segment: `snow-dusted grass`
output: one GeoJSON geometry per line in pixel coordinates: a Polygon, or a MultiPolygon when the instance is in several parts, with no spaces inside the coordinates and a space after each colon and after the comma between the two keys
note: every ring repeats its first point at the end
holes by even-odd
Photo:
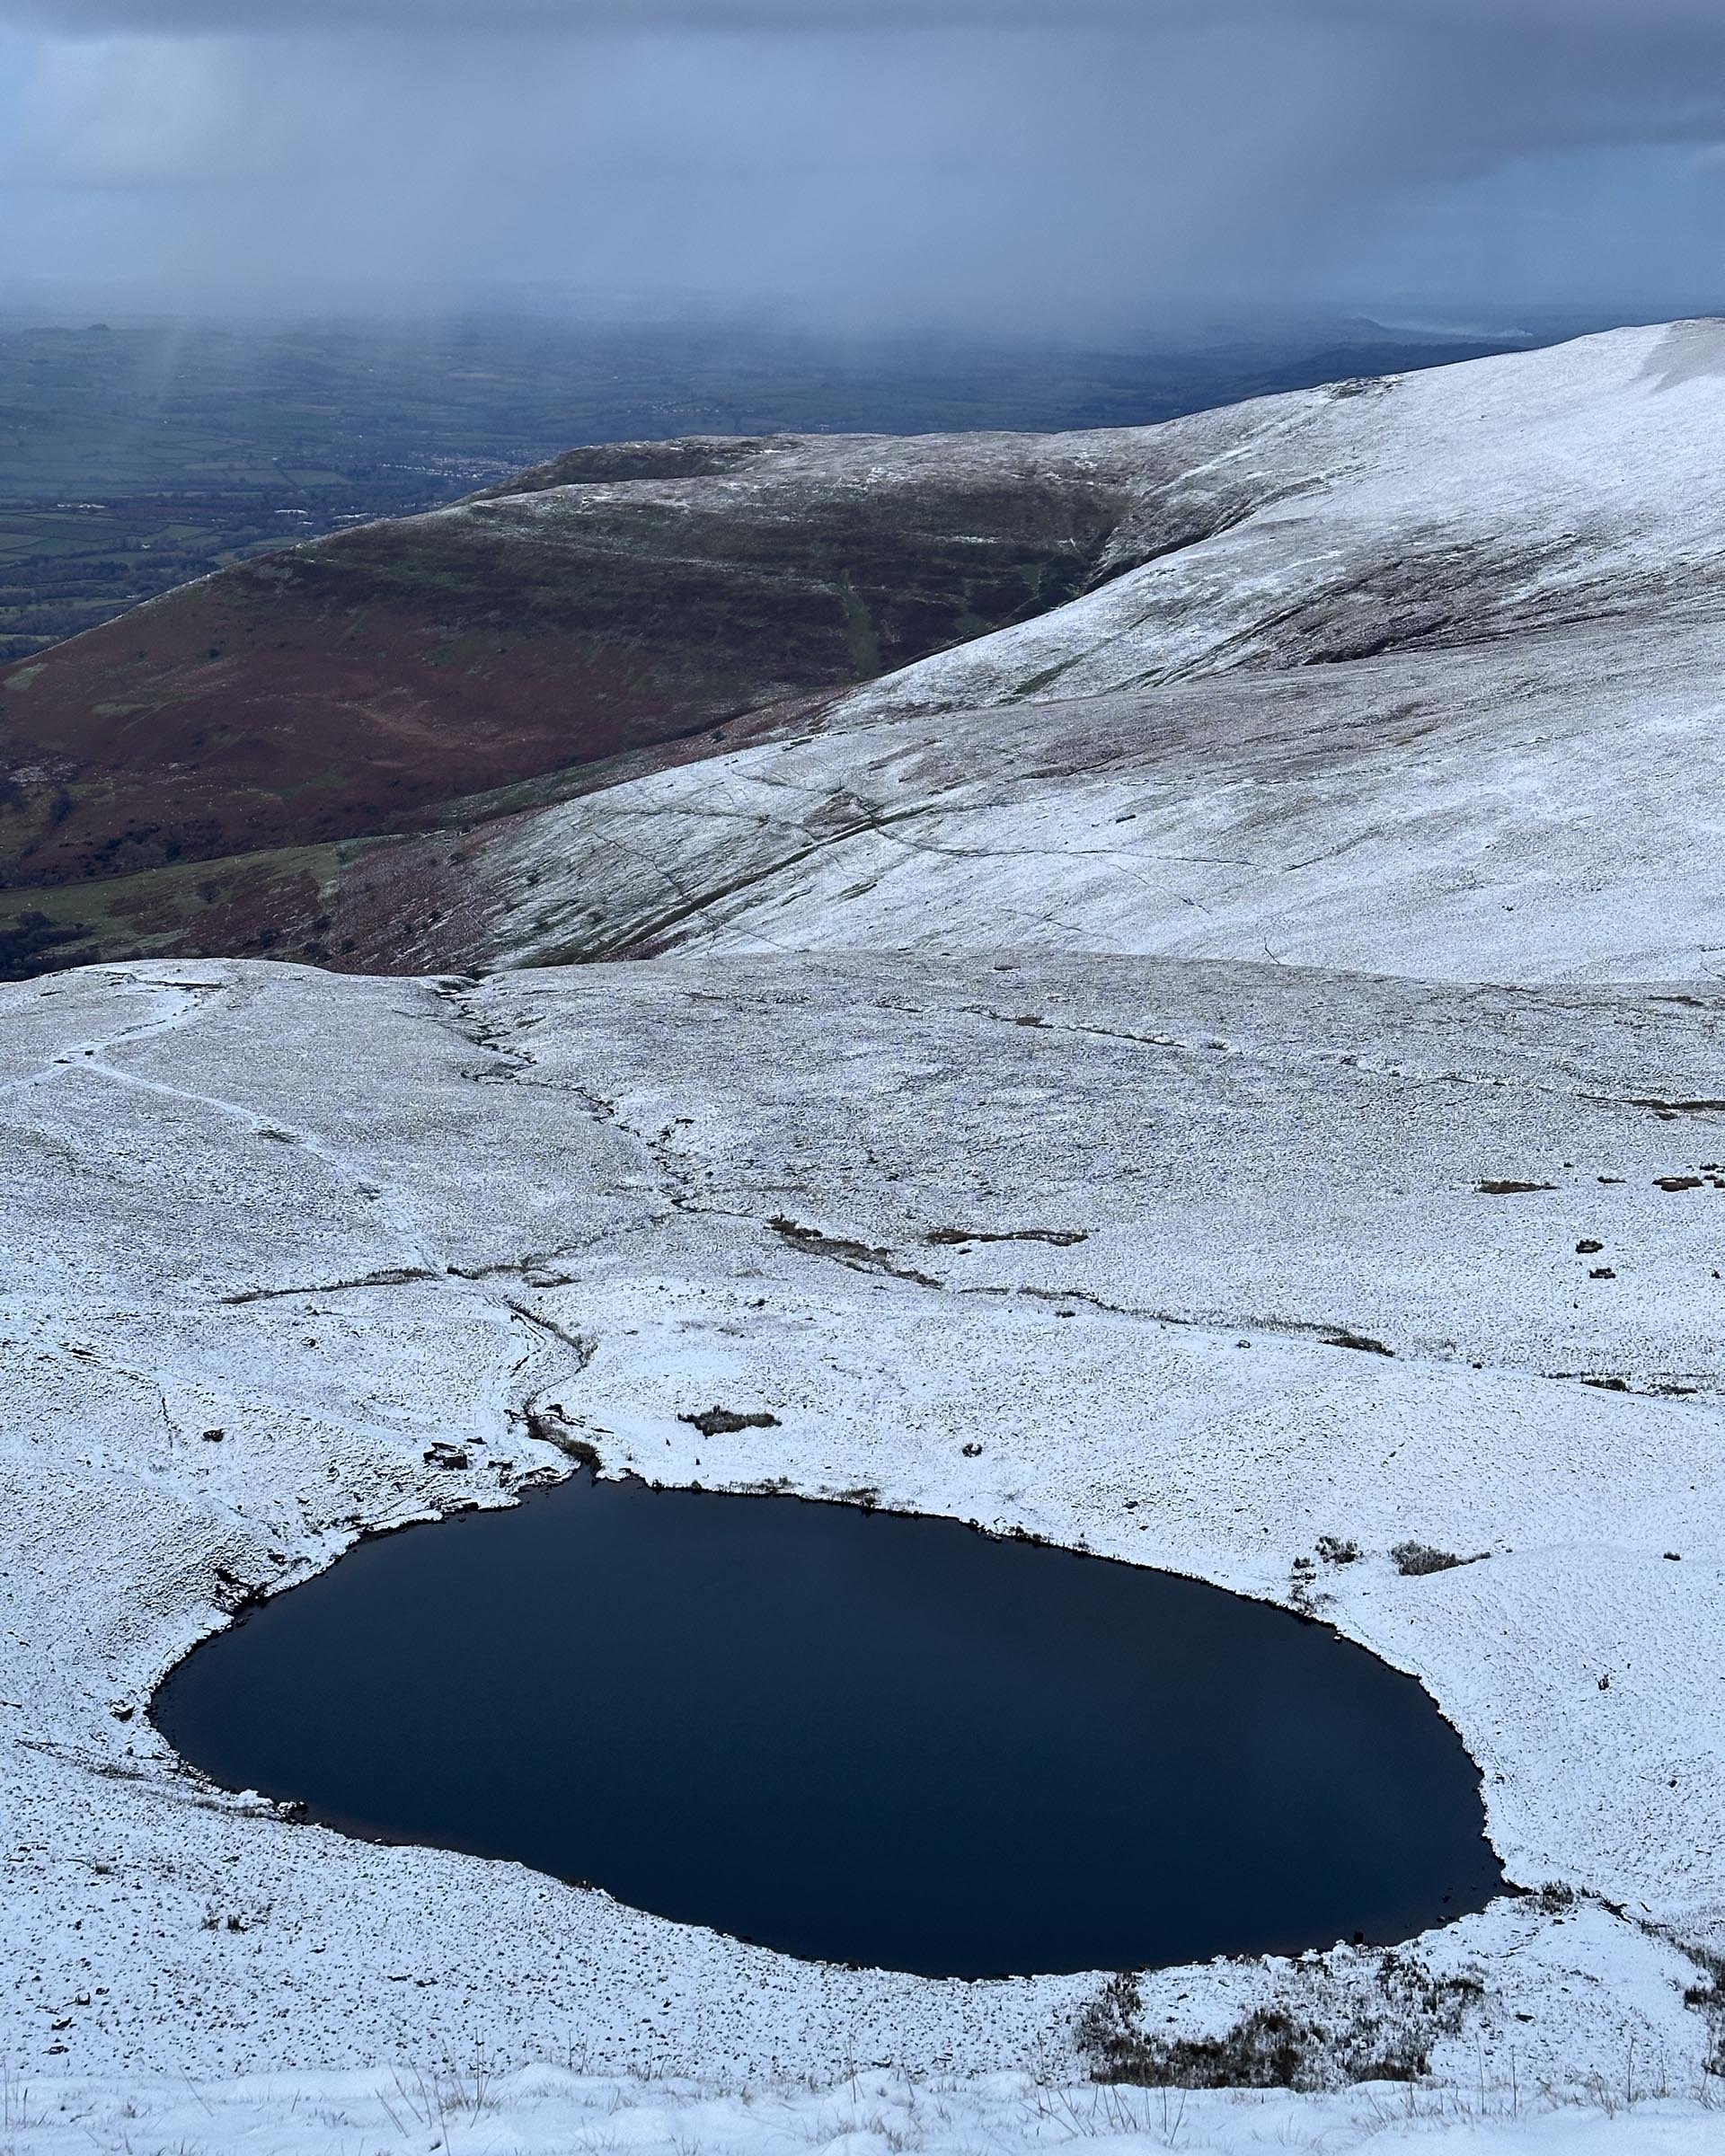
{"type": "MultiPolygon", "coordinates": [[[[968,2075],[1066,2061],[1099,1976],[964,1985],[794,1963],[501,1864],[354,1843],[205,1788],[178,1767],[144,1716],[153,1681],[246,1594],[302,1578],[368,1527],[508,1495],[591,1445],[610,1470],[737,1489],[769,1480],[1022,1529],[1311,1609],[1425,1682],[1481,1762],[1492,1834],[1514,1879],[1578,1894],[1508,1899],[1420,1943],[1420,1969],[1482,1988],[1432,2069],[1574,2089],[1630,2054],[1677,2091],[1699,2087],[1717,2036],[1683,1942],[1719,1942],[1725,1900],[1719,1228],[1721,1143],[1714,1099],[1725,1005],[1695,989],[1484,993],[1259,968],[1050,959],[959,964],[733,960],[504,976],[474,990],[228,964],[93,969],[0,994],[0,1737],[7,1743],[3,2054],[34,2073],[230,2072],[496,2057],[758,2081],[871,2066],[968,2075]],[[717,1402],[779,1421],[707,1439],[680,1418],[717,1402]],[[1410,1540],[1483,1560],[1422,1576],[1393,1555],[1410,1540]]],[[[1146,1978],[1143,2025],[1159,2037],[1216,2037],[1261,2008],[1332,2028],[1383,2018],[1380,1957],[1342,1949],[1313,1964],[1234,1963],[1146,1978]]]]}
{"type": "Polygon", "coordinates": [[[747,748],[600,791],[506,826],[477,855],[486,948],[524,961],[628,950],[1134,952],[1285,962],[1429,978],[1512,982],[1714,977],[1725,965],[1725,819],[1718,787],[1725,726],[1725,625],[1588,624],[1486,644],[1051,705],[832,719],[802,738],[747,748]]]}
{"type": "MultiPolygon", "coordinates": [[[[1401,648],[1463,645],[1578,620],[1627,621],[1715,603],[1725,483],[1713,453],[1725,424],[1725,324],[1714,319],[1614,331],[1544,350],[1265,399],[1124,437],[1095,437],[1099,454],[1150,467],[1137,483],[1142,527],[1163,537],[1179,504],[1195,537],[1038,619],[933,656],[849,694],[845,708],[871,714],[1077,698],[1244,668],[1293,667],[1401,648]]],[[[1129,560],[1132,520],[1115,545],[1129,560]]]]}
{"type": "Polygon", "coordinates": [[[606,2078],[545,2066],[498,2074],[480,2058],[461,2068],[326,2075],[278,2075],[200,2084],[183,2079],[125,2083],[7,2079],[0,2088],[0,2147],[8,2155],[199,2156],[199,2152],[243,2152],[245,2156],[803,2156],[809,2151],[844,2151],[846,2156],[1007,2156],[1066,2150],[1149,2156],[1152,2151],[1244,2156],[1265,2151],[1342,2152],[1442,2149],[1447,2156],[1705,2156],[1725,2144],[1725,2114],[1708,2104],[1607,2081],[1562,2105],[1510,2084],[1427,2090],[1384,2083],[1331,2098],[1134,2089],[1044,2082],[1017,2074],[911,2079],[884,2072],[858,2072],[830,2087],[800,2084],[745,2088],[606,2078]]]}

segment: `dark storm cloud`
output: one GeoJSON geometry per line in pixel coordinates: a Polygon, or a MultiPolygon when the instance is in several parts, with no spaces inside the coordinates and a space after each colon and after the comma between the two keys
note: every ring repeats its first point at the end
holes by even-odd
{"type": "Polygon", "coordinates": [[[1442,138],[1436,166],[1560,144],[1709,138],[1725,118],[1725,0],[0,0],[0,19],[58,38],[211,36],[258,43],[309,39],[364,44],[381,39],[432,49],[454,41],[500,48],[520,40],[579,44],[597,37],[754,38],[782,41],[792,71],[799,42],[993,31],[1080,49],[1098,39],[1127,40],[1152,57],[1162,49],[1171,74],[1190,81],[1194,54],[1204,60],[1206,105],[1219,119],[1231,94],[1242,129],[1278,99],[1311,93],[1302,51],[1362,101],[1353,133],[1373,135],[1364,101],[1382,100],[1381,155],[1388,167],[1432,165],[1432,138],[1442,138]],[[1289,80],[1264,79],[1263,54],[1295,58],[1289,80]]]}
{"type": "Polygon", "coordinates": [[[0,0],[0,15],[26,18],[62,31],[122,29],[145,33],[182,29],[225,29],[253,34],[306,28],[361,30],[380,25],[434,35],[456,27],[489,36],[518,26],[579,31],[596,25],[711,30],[733,26],[807,30],[895,28],[959,22],[1028,25],[1053,31],[1096,21],[1153,31],[1180,21],[1207,25],[1256,17],[1296,22],[1340,22],[1359,28],[1446,27],[1473,31],[1485,26],[1578,39],[1614,32],[1647,38],[1685,29],[1721,35],[1717,0],[0,0]]]}
{"type": "MultiPolygon", "coordinates": [[[[0,21],[33,55],[12,130],[9,183],[36,190],[21,233],[72,227],[116,260],[142,249],[164,273],[242,264],[250,276],[499,276],[850,296],[867,311],[988,310],[1025,319],[1101,317],[1163,292],[1299,292],[1384,249],[1414,196],[1448,190],[1457,201],[1531,161],[1685,153],[1725,140],[1725,0],[0,0],[0,21]]],[[[1535,266],[1601,286],[1648,252],[1559,173],[1519,212],[1535,266]]],[[[1666,258],[1712,270],[1718,181],[1696,179],[1677,208],[1646,220],[1666,258]]],[[[1513,284],[1515,234],[1487,232],[1513,284]]],[[[1431,244],[1467,266],[1454,234],[1431,244]]]]}
{"type": "Polygon", "coordinates": [[[1153,33],[1181,23],[1224,27],[1230,20],[1346,24],[1365,32],[1411,31],[1493,31],[1511,38],[1527,31],[1576,43],[1604,38],[1654,44],[1668,33],[1696,32],[1712,46],[1725,44],[1717,0],[0,0],[0,17],[61,33],[222,31],[250,35],[387,29],[415,35],[473,34],[676,27],[700,31],[759,28],[809,31],[933,27],[959,23],[1063,30],[1096,23],[1153,33]]]}

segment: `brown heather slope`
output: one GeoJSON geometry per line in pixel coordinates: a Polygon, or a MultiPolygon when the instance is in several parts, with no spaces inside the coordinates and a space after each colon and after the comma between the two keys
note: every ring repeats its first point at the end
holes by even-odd
{"type": "Polygon", "coordinates": [[[193,585],[0,676],[0,887],[39,888],[253,852],[421,828],[454,799],[669,742],[773,702],[840,688],[1065,601],[1090,579],[1125,508],[1115,477],[1065,444],[1015,437],[897,442],[840,438],[679,443],[578,453],[499,493],[420,517],[373,526],[237,567],[193,585]]]}
{"type": "Polygon", "coordinates": [[[484,964],[489,957],[489,895],[472,868],[489,845],[504,843],[550,805],[772,737],[807,715],[808,703],[792,701],[641,751],[550,773],[511,788],[437,805],[428,812],[428,829],[270,849],[204,861],[179,861],[124,874],[0,891],[0,982],[101,960],[144,957],[272,956],[348,971],[437,972],[484,964]]]}

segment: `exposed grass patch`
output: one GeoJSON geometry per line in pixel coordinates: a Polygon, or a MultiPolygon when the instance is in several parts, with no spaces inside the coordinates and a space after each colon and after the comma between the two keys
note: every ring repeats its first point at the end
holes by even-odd
{"type": "Polygon", "coordinates": [[[1408,1540],[1394,1545],[1390,1553],[1399,1573],[1407,1577],[1427,1576],[1484,1560],[1489,1552],[1481,1552],[1469,1556],[1448,1552],[1413,1540],[1408,1540]]]}
{"type": "Polygon", "coordinates": [[[716,1406],[698,1413],[678,1415],[678,1420],[694,1427],[704,1436],[736,1434],[749,1429],[779,1427],[781,1420],[774,1414],[764,1411],[739,1412],[716,1406]]]}
{"type": "Polygon", "coordinates": [[[928,1231],[924,1240],[931,1246],[955,1247],[973,1243],[984,1244],[1013,1241],[1038,1242],[1058,1248],[1072,1248],[1088,1240],[1089,1231],[1036,1229],[994,1231],[967,1230],[947,1226],[928,1231]]]}
{"type": "Polygon", "coordinates": [[[1315,2091],[1367,2081],[1413,2081],[1429,2073],[1431,2047],[1442,2037],[1455,2035],[1483,1994],[1483,1981],[1472,1975],[1439,1977],[1392,1949],[1375,1957],[1360,1957],[1342,1970],[1298,1970],[1296,1984],[1307,1996],[1297,2004],[1257,2006],[1220,2034],[1172,2037],[1146,2032],[1138,2025],[1143,2005],[1140,1977],[1128,1972],[1113,1975],[1080,2014],[1074,2031],[1096,2081],[1147,2087],[1279,2089],[1315,2091]]]}

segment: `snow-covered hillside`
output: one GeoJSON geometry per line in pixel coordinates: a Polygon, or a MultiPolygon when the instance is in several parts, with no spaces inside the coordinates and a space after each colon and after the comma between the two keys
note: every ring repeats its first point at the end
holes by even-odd
{"type": "MultiPolygon", "coordinates": [[[[351,856],[313,892],[325,935],[423,953],[427,977],[369,978],[211,959],[94,967],[0,990],[0,2149],[489,2150],[856,2148],[1405,2146],[1607,2152],[1719,2147],[1725,2002],[1725,914],[1717,788],[1725,654],[1725,328],[1695,323],[1243,408],[1138,435],[978,445],[978,473],[1110,498],[1103,582],[1049,613],[585,795],[351,856]],[[1409,1947],[1169,1970],[1109,1990],[1101,1974],[971,1984],[792,1961],[500,1862],[352,1842],[205,1783],[168,1753],[146,1711],[159,1675],[248,1598],[308,1577],[368,1530],[514,1497],[595,1449],[609,1472],[874,1499],[1185,1572],[1314,1613],[1425,1683],[1480,1764],[1491,1837],[1516,1892],[1409,1947]],[[1302,2089],[1278,2096],[1097,2091],[1090,2070],[1246,2031],[1287,2016],[1302,2089]],[[1349,2049],[1391,2025],[1430,2063],[1420,2088],[1341,2087],[1349,2049]],[[716,1402],[776,1419],[711,1437],[682,1418],[716,1402]],[[619,955],[645,961],[454,976],[445,967],[619,955]]],[[[679,489],[721,524],[729,488],[764,533],[801,484],[904,509],[951,444],[769,444],[624,505],[668,544],[679,489]]],[[[603,520],[597,480],[464,508],[459,527],[603,520]]]]}
{"type": "MultiPolygon", "coordinates": [[[[1694,1957],[1725,1921],[1721,1507],[1718,992],[1446,990],[1290,971],[1102,959],[879,967],[860,961],[677,963],[503,977],[472,990],[257,966],[98,970],[5,991],[0,1005],[4,1608],[9,1866],[4,2053],[40,2072],[254,2072],[500,2055],[756,2080],[883,2062],[923,2074],[1074,2065],[1073,2025],[1098,1979],[951,1984],[792,1962],[500,1864],[349,1842],[203,1787],[171,1757],[143,1714],[154,1679],[241,1596],[303,1577],[368,1525],[501,1498],[591,1443],[610,1469],[739,1488],[769,1480],[1028,1530],[1316,1610],[1429,1686],[1482,1765],[1492,1836],[1517,1883],[1557,1894],[1504,1901],[1425,1942],[1421,1967],[1486,1987],[1455,2034],[1433,2036],[1446,2069],[1573,2085],[1632,2051],[1681,2092],[1696,2086],[1716,2036],[1694,1957]],[[778,1426],[708,1440],[678,1417],[713,1401],[775,1414],[778,1426]],[[1407,1540],[1482,1562],[1407,1576],[1388,1553],[1407,1540]],[[1325,1562],[1322,1536],[1358,1543],[1358,1562],[1325,1562]]],[[[1230,1964],[1146,1980],[1153,2026],[1204,2034],[1278,2000],[1328,2028],[1381,2006],[1378,1956],[1343,1949],[1314,1965],[1230,1964]]]]}
{"type": "MultiPolygon", "coordinates": [[[[1578,620],[1630,620],[1695,607],[1715,615],[1725,547],[1725,470],[1710,450],[1725,429],[1725,322],[1700,321],[1586,338],[1552,349],[1260,401],[1149,432],[1182,451],[1179,475],[1141,493],[1139,515],[1163,538],[1170,493],[1187,502],[1191,539],[1039,619],[929,658],[852,694],[851,708],[874,712],[1107,694],[1233,668],[1301,666],[1412,646],[1465,644],[1578,620]]],[[[1129,561],[1130,520],[1115,541],[1118,556],[1129,561]]]]}
{"type": "Polygon", "coordinates": [[[1285,961],[1429,977],[1534,981],[1712,975],[1725,956],[1717,784],[1725,739],[1725,464],[1702,447],[1725,440],[1725,324],[1695,323],[1599,337],[1550,352],[1278,399],[1093,445],[1134,504],[1110,543],[1123,559],[1156,555],[1059,608],[903,669],[759,740],[490,827],[434,941],[460,963],[534,962],[668,950],[1111,950],[1285,961]]]}
{"type": "Polygon", "coordinates": [[[517,962],[697,947],[711,950],[1092,950],[1278,961],[1420,977],[1522,982],[1716,976],[1725,966],[1725,624],[1689,623],[1552,630],[1470,648],[1226,678],[1132,695],[897,717],[840,715],[818,729],[629,782],[507,826],[478,854],[459,932],[471,957],[505,951],[517,962]]]}
{"type": "Polygon", "coordinates": [[[996,942],[1262,958],[1467,978],[1625,977],[1700,967],[1717,925],[1688,862],[1710,850],[1725,558],[1725,325],[1704,322],[1613,332],[1549,351],[1278,396],[1151,428],[1057,436],[796,437],[588,448],[491,497],[240,566],[0,679],[0,970],[111,956],[267,953],[387,973],[623,954],[690,939],[746,948],[990,949],[996,942]],[[1635,919],[1606,896],[1635,888],[1635,919]]]}

